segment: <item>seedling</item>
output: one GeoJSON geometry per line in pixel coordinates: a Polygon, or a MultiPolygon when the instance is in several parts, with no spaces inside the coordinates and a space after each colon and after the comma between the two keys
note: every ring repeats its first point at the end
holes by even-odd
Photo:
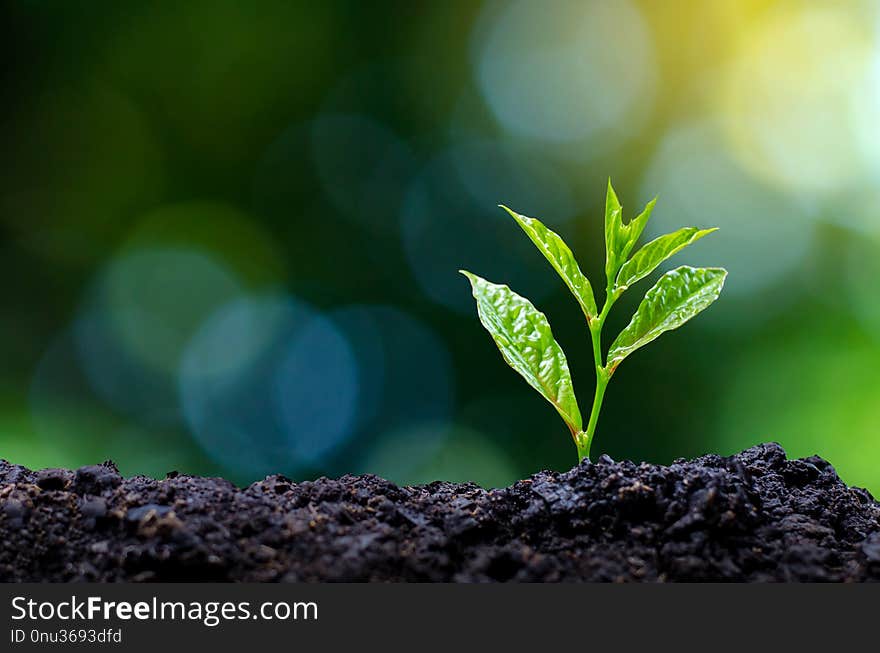
{"type": "Polygon", "coordinates": [[[598,310],[591,284],[581,271],[570,249],[558,235],[536,219],[523,216],[501,205],[517,222],[559,275],[577,300],[585,316],[590,333],[596,373],[596,388],[588,425],[584,429],[565,354],[553,336],[547,318],[528,300],[512,291],[508,286],[495,284],[467,271],[460,271],[470,280],[481,323],[490,333],[506,362],[552,404],[569,428],[581,460],[588,458],[607,385],[622,361],[633,352],[651,342],[663,333],[678,328],[718,299],[728,272],[721,268],[697,268],[682,266],[665,273],[646,294],[630,322],[615,339],[603,358],[602,329],[612,306],[628,288],[651,273],[666,259],[715,230],[686,227],[648,242],[630,258],[630,253],[642,233],[657,200],[650,201],[639,215],[624,225],[621,206],[609,180],[605,208],[606,289],[602,309],[598,310]]]}

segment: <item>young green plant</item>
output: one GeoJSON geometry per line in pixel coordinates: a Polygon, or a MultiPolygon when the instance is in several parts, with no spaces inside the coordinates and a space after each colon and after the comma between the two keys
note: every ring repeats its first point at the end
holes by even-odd
{"type": "Polygon", "coordinates": [[[602,332],[611,307],[627,289],[653,272],[663,261],[715,230],[686,227],[654,239],[630,256],[650,217],[656,201],[652,200],[639,215],[624,224],[622,208],[609,180],[605,208],[605,296],[601,311],[597,305],[591,284],[581,270],[571,251],[560,236],[536,219],[521,215],[504,206],[563,280],[580,305],[590,332],[596,376],[595,394],[588,422],[584,429],[566,357],[552,334],[547,318],[527,300],[506,286],[492,283],[468,271],[461,271],[470,281],[480,321],[491,335],[506,362],[552,404],[569,428],[580,459],[588,458],[607,386],[622,361],[629,355],[666,332],[679,327],[713,303],[721,292],[727,273],[725,269],[682,266],[665,273],[646,294],[629,323],[610,345],[607,355],[603,355],[602,332]]]}

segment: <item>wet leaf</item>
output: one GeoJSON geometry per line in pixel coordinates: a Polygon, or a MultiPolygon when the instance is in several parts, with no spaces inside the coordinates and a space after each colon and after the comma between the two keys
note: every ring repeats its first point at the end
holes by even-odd
{"type": "Polygon", "coordinates": [[[657,238],[648,243],[635,253],[630,260],[623,264],[618,274],[616,286],[625,289],[648,275],[664,261],[691,244],[716,230],[715,228],[701,230],[695,227],[687,227],[657,238]]]}
{"type": "Polygon", "coordinates": [[[546,317],[527,300],[503,285],[495,284],[464,270],[460,272],[469,279],[481,322],[493,338],[505,361],[554,406],[573,434],[582,430],[582,420],[573,389],[571,377],[564,352],[555,340],[546,317]]]}
{"type": "Polygon", "coordinates": [[[606,274],[608,285],[612,286],[622,265],[626,260],[643,231],[656,203],[656,199],[652,199],[641,213],[627,224],[623,223],[623,210],[609,179],[606,196],[605,225],[606,259],[606,274]]]}
{"type": "Polygon", "coordinates": [[[622,331],[611,345],[608,355],[608,367],[612,372],[626,356],[657,338],[664,332],[678,328],[706,308],[718,298],[728,272],[720,268],[695,268],[683,266],[664,274],[647,293],[628,326],[622,331]]]}
{"type": "Polygon", "coordinates": [[[622,221],[622,208],[609,178],[606,194],[605,218],[604,223],[606,258],[606,275],[610,283],[615,278],[620,265],[619,256],[622,246],[625,241],[624,227],[622,221]]]}
{"type": "Polygon", "coordinates": [[[646,205],[642,212],[630,221],[626,226],[628,239],[620,261],[625,261],[634,246],[642,234],[656,204],[656,198],[652,198],[646,205]]]}
{"type": "Polygon", "coordinates": [[[517,222],[566,284],[579,303],[588,321],[597,315],[597,308],[591,284],[580,269],[570,249],[561,237],[538,220],[517,213],[502,205],[503,209],[507,211],[517,222]]]}

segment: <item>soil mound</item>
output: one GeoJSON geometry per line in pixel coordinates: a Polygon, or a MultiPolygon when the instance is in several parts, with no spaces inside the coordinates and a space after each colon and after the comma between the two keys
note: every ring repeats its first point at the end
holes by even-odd
{"type": "Polygon", "coordinates": [[[681,581],[704,580],[769,581],[880,581],[880,506],[866,490],[845,486],[829,463],[817,457],[789,461],[780,445],[765,443],[728,458],[710,455],[666,466],[616,462],[605,456],[562,473],[541,472],[508,488],[485,490],[475,485],[440,482],[405,488],[374,476],[348,476],[297,483],[275,475],[241,489],[224,480],[170,473],[166,479],[123,478],[111,462],[72,471],[54,469],[35,471],[0,461],[0,581],[681,581]]]}

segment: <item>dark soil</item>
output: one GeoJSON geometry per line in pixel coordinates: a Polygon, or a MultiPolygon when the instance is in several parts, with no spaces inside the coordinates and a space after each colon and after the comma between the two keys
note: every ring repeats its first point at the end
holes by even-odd
{"type": "Polygon", "coordinates": [[[789,461],[780,446],[767,443],[726,459],[713,455],[663,466],[612,461],[607,456],[564,473],[541,472],[508,488],[487,491],[471,484],[438,483],[404,488],[370,475],[299,483],[275,475],[241,490],[224,480],[169,474],[166,479],[122,478],[111,462],[75,470],[30,470],[0,461],[0,581],[306,581],[329,580],[412,581],[673,581],[696,580],[798,581],[880,581],[880,506],[866,490],[845,486],[829,463],[817,457],[789,461]]]}

